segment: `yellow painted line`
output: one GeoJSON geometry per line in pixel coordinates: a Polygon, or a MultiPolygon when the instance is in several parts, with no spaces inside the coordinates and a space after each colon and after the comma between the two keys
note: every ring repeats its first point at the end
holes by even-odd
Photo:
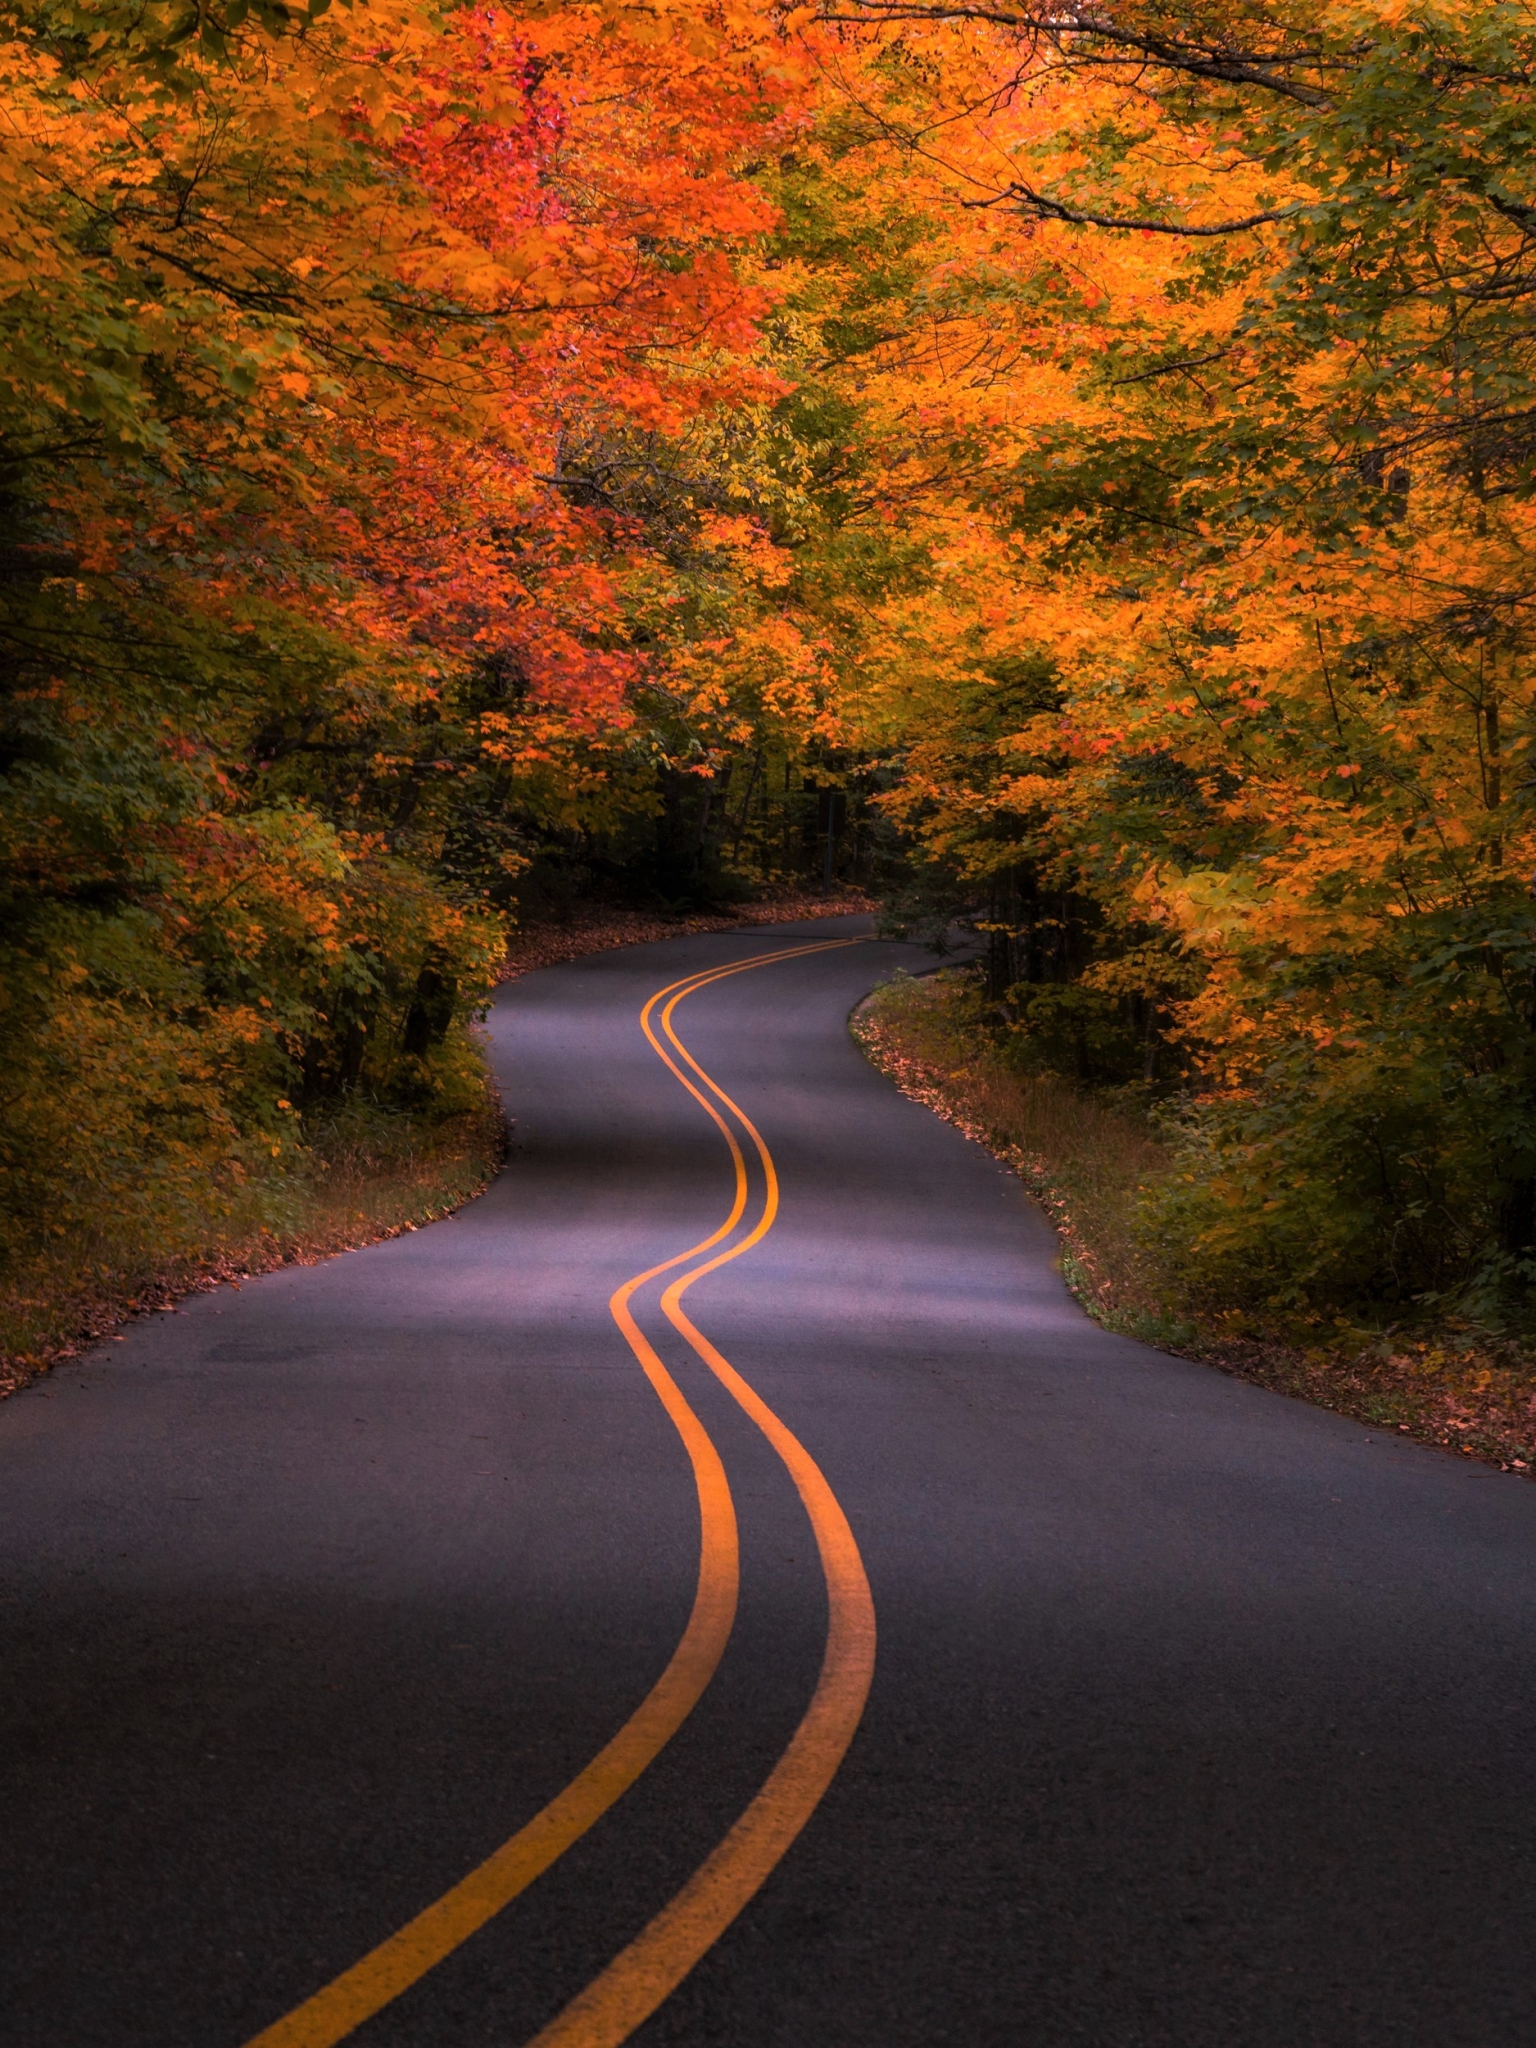
{"type": "MultiPolygon", "coordinates": [[[[835,941],[767,952],[669,984],[651,997],[640,1014],[645,1036],[679,1081],[694,1095],[726,1137],[735,1173],[734,1202],[724,1222],[706,1239],[624,1283],[610,1299],[610,1309],[677,1430],[691,1461],[700,1508],[700,1558],[696,1593],[688,1624],[663,1674],[630,1719],[574,1780],[517,1833],[441,1897],[314,1995],[252,2039],[246,2048],[331,2048],[416,1982],[536,1880],[630,1788],[686,1719],[717,1669],[733,1626],[739,1587],[737,1524],[729,1486],[716,1447],[633,1319],[629,1303],[646,1283],[712,1249],[732,1234],[745,1212],[750,1184],[740,1144],[712,1102],[683,1074],[654,1036],[651,1020],[657,1002],[753,967],[851,942],[835,941]]],[[[766,1225],[761,1223],[736,1251],[758,1241],[766,1225]]]]}
{"type": "MultiPolygon", "coordinates": [[[[682,1311],[681,1296],[695,1281],[725,1262],[716,1256],[671,1283],[662,1298],[663,1311],[773,1445],[796,1485],[816,1539],[828,1594],[829,1628],[819,1680],[806,1714],[759,1793],[688,1883],[613,1962],[528,2044],[528,2048],[617,2048],[661,2005],[755,1895],[807,1823],[832,1781],[860,1722],[873,1676],[876,1634],[873,1600],[855,1539],[835,1495],[807,1450],[682,1311]]],[[[672,1014],[689,989],[674,996],[662,1016],[663,1030],[682,1059],[714,1097],[738,1119],[758,1153],[766,1183],[764,1211],[753,1237],[764,1235],[778,1207],[778,1180],[770,1153],[756,1127],[695,1061],[672,1030],[672,1014]]]]}

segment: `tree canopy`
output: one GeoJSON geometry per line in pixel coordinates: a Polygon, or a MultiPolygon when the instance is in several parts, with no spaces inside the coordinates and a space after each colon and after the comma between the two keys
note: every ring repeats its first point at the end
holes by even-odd
{"type": "Polygon", "coordinates": [[[1146,1212],[1197,1290],[1278,1305],[1448,1301],[1511,1314],[1536,1280],[1536,862],[1530,802],[1536,228],[1530,133],[1536,28],[1508,4],[1067,9],[846,0],[793,10],[722,4],[228,6],[51,2],[4,8],[0,175],[0,824],[9,1214],[69,1218],[104,1198],[201,1205],[304,1142],[305,1121],[351,1091],[421,1102],[467,1084],[465,1024],[493,977],[509,915],[600,886],[676,903],[738,892],[816,861],[816,790],[848,792],[862,873],[990,928],[992,992],[1022,1033],[1105,1083],[1173,1091],[1180,1167],[1146,1212]]]}

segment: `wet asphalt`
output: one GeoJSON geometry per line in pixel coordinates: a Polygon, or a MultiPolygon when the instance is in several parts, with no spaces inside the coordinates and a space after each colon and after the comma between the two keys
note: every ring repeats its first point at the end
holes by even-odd
{"type": "MultiPolygon", "coordinates": [[[[1053,1265],[1054,1239],[1011,1175],[868,1068],[846,1032],[848,1010],[874,982],[925,957],[882,941],[723,981],[679,1011],[686,1042],[762,1128],[783,1179],[783,1216],[764,1246],[693,1289],[689,1311],[818,1458],[860,1541],[878,1612],[879,1660],[866,1719],[831,1793],[760,1896],[635,2041],[639,2048],[1472,2048],[1536,2039],[1536,1488],[1103,1333],[1076,1309],[1053,1265]]],[[[868,927],[842,920],[637,946],[528,976],[503,990],[489,1027],[515,1134],[506,1170],[456,1218],[362,1251],[188,1299],[0,1405],[0,2040],[9,2048],[236,2048],[426,1904],[538,1810],[614,1733],[664,1666],[688,1615],[697,1561],[697,1513],[686,1455],[606,1311],[615,1284],[709,1231],[731,1198],[721,1138],[645,1047],[635,1016],[650,991],[694,969],[868,927]]],[[[637,1787],[541,1881],[353,2039],[363,2048],[519,2047],[665,1903],[752,1796],[805,1710],[821,1656],[826,1602],[802,1509],[765,1441],[651,1309],[641,1318],[723,1452],[742,1524],[742,1608],[726,1661],[692,1719],[637,1787]]]]}

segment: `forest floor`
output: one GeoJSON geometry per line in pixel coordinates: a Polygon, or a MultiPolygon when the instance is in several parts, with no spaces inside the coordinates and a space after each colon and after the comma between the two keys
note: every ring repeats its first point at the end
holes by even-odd
{"type": "MultiPolygon", "coordinates": [[[[498,1169],[505,1152],[505,1125],[500,1105],[488,1089],[483,1109],[445,1119],[386,1116],[347,1120],[310,1135],[310,1166],[283,1188],[276,1221],[268,1199],[209,1221],[198,1242],[169,1255],[120,1241],[106,1217],[94,1242],[35,1249],[22,1257],[0,1290],[0,1399],[135,1317],[161,1311],[186,1294],[244,1280],[286,1264],[306,1264],[410,1231],[446,1215],[483,1190],[498,1169]]],[[[609,948],[686,934],[868,911],[873,902],[861,893],[845,890],[834,894],[776,895],[721,913],[670,917],[620,910],[586,910],[560,923],[530,924],[513,934],[502,979],[609,948]]]]}
{"type": "Polygon", "coordinates": [[[1052,1074],[1018,1072],[976,1018],[974,1001],[962,976],[941,974],[888,982],[857,1010],[852,1027],[867,1056],[907,1094],[944,1116],[1017,1171],[1060,1233],[1062,1274],[1081,1305],[1106,1327],[1374,1426],[1521,1474],[1536,1474],[1536,1358],[1527,1344],[1453,1321],[1431,1328],[1365,1330],[1344,1320],[1268,1330],[1247,1317],[1168,1306],[1177,1300],[1175,1277],[1159,1273],[1138,1240],[1134,1219],[1138,1190],[1167,1168],[1167,1155],[1139,1106],[1112,1094],[1098,1096],[1052,1074]]]}

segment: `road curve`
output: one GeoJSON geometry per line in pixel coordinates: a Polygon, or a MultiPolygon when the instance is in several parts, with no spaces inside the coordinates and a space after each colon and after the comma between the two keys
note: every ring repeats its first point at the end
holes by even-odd
{"type": "Polygon", "coordinates": [[[542,1870],[346,2034],[362,2048],[602,2040],[591,1986],[690,1912],[800,1741],[844,1598],[797,1446],[869,1580],[880,1647],[859,1733],[708,1929],[702,1959],[628,2036],[641,2048],[1066,2048],[1473,2048],[1531,2037],[1536,1909],[1536,1490],[1107,1335],[1080,1315],[1052,1268],[1052,1237],[1008,1174],[866,1067],[844,1028],[855,998],[912,954],[888,943],[801,950],[868,929],[837,921],[639,946],[527,977],[502,992],[491,1033],[517,1136],[507,1172],[459,1217],[366,1251],[192,1299],[0,1406],[0,2038],[11,2048],[243,2048],[436,1906],[578,1786],[668,1673],[700,1595],[701,1457],[641,1362],[645,1346],[717,1458],[740,1557],[691,1706],[542,1870]],[[643,1036],[638,1012],[661,986],[783,948],[785,957],[699,986],[674,1012],[682,1044],[763,1136],[783,1194],[771,1232],[661,1310],[667,1274],[633,1294],[637,1352],[609,1314],[614,1290],[717,1230],[741,1196],[727,1251],[761,1220],[767,1186],[745,1125],[724,1111],[746,1164],[643,1036]]]}

